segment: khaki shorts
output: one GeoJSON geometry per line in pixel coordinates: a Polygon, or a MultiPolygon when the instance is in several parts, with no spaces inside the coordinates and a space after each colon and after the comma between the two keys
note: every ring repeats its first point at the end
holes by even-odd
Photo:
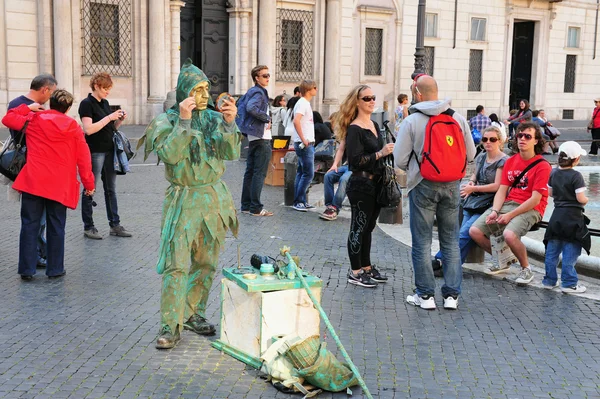
{"type": "MultiPolygon", "coordinates": [[[[492,213],[491,208],[487,210],[474,222],[472,226],[476,227],[482,231],[488,239],[493,234],[501,233],[506,229],[513,232],[519,237],[526,235],[534,224],[538,223],[542,218],[538,211],[533,209],[515,217],[506,225],[499,224],[495,223],[490,225],[486,224],[486,217],[492,213]]],[[[513,201],[509,201],[504,203],[500,210],[500,214],[505,214],[517,208],[520,204],[513,201]]]]}

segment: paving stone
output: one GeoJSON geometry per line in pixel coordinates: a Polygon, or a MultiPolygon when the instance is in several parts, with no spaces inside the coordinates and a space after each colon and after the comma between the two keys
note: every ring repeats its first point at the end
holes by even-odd
{"type": "MultiPolygon", "coordinates": [[[[438,309],[428,312],[407,304],[404,297],[413,291],[413,277],[410,249],[376,229],[373,236],[372,259],[391,279],[373,290],[348,285],[345,276],[349,265],[346,248],[349,220],[344,218],[331,222],[321,221],[315,212],[300,213],[280,205],[283,200],[283,188],[264,186],[262,198],[266,208],[276,213],[267,219],[240,214],[240,233],[237,239],[229,235],[223,246],[220,263],[222,267],[236,266],[239,243],[245,265],[253,253],[276,255],[281,245],[291,245],[293,254],[300,256],[302,268],[324,279],[322,304],[346,348],[376,398],[486,398],[545,397],[600,397],[600,347],[596,346],[600,328],[597,304],[583,298],[550,295],[542,290],[519,287],[480,275],[465,273],[459,310],[450,312],[442,309],[439,288],[444,281],[438,279],[438,309]]],[[[161,279],[155,269],[160,233],[163,195],[166,185],[163,166],[133,165],[132,172],[118,179],[117,192],[122,223],[135,234],[132,238],[109,237],[102,194],[97,196],[94,217],[104,240],[84,240],[79,209],[68,212],[66,232],[65,279],[49,281],[40,269],[32,282],[23,284],[17,274],[19,228],[19,204],[9,202],[0,194],[0,238],[4,244],[0,250],[0,288],[3,297],[0,312],[0,398],[150,398],[287,398],[252,369],[209,346],[213,339],[186,332],[175,349],[161,352],[153,348],[158,330],[161,279]]],[[[231,161],[224,176],[238,207],[245,162],[231,161]]],[[[210,321],[219,323],[220,271],[209,297],[207,315],[210,321]]],[[[341,355],[323,324],[322,330],[329,349],[342,361],[341,355]]],[[[343,398],[345,394],[323,393],[322,398],[343,398]]],[[[354,397],[362,397],[362,388],[353,386],[354,397]]]]}

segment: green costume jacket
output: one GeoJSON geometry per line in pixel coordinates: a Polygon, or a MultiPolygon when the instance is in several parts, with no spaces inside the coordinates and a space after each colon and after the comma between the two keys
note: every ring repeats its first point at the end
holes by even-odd
{"type": "Polygon", "coordinates": [[[170,261],[173,240],[187,240],[188,249],[202,236],[205,242],[197,242],[198,247],[215,239],[222,245],[225,234],[218,232],[230,229],[237,237],[238,221],[232,197],[227,187],[221,178],[225,170],[224,160],[233,160],[239,158],[241,136],[235,122],[228,124],[224,122],[222,114],[211,109],[200,111],[194,109],[191,120],[180,120],[179,115],[179,103],[188,97],[191,90],[199,83],[208,80],[202,71],[190,63],[186,63],[180,73],[176,94],[177,102],[171,109],[155,118],[147,128],[144,136],[145,142],[145,159],[153,150],[165,165],[165,176],[170,185],[166,192],[163,210],[161,241],[157,270],[160,275],[170,261]],[[185,232],[184,236],[174,237],[176,230],[181,232],[181,226],[185,232]],[[217,229],[221,223],[226,229],[217,229]]]}

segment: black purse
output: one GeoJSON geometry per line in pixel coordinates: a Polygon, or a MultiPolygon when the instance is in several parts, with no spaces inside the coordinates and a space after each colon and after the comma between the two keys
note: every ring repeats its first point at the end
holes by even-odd
{"type": "Polygon", "coordinates": [[[13,181],[14,181],[26,163],[26,147],[22,145],[26,128],[29,122],[27,120],[21,130],[21,134],[18,142],[14,146],[14,148],[9,149],[10,145],[6,145],[0,154],[0,173],[13,181]]]}
{"type": "Polygon", "coordinates": [[[397,180],[394,168],[392,164],[392,157],[389,156],[384,159],[381,179],[382,183],[382,187],[377,197],[377,201],[380,206],[386,208],[393,207],[397,207],[400,202],[402,197],[400,185],[397,180]]]}

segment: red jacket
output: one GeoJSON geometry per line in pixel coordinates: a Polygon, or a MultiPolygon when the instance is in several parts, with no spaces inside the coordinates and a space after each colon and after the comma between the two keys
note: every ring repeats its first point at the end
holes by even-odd
{"type": "Polygon", "coordinates": [[[596,106],[598,107],[595,107],[592,113],[593,127],[591,128],[598,129],[600,128],[600,106],[596,106]]]}
{"type": "Polygon", "coordinates": [[[2,120],[3,124],[14,130],[21,130],[27,120],[29,123],[25,131],[27,143],[27,161],[14,183],[13,188],[18,191],[27,193],[59,202],[69,208],[75,209],[79,200],[80,184],[77,178],[78,171],[85,189],[90,190],[94,189],[94,177],[91,166],[91,157],[89,148],[85,141],[83,131],[74,119],[60,112],[53,110],[48,110],[32,113],[26,104],[9,110],[2,120]]]}

